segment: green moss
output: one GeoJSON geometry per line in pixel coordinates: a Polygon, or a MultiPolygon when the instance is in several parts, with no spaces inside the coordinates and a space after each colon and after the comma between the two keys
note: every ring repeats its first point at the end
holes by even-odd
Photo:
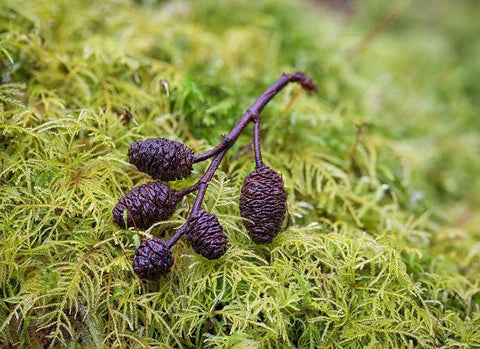
{"type": "MultiPolygon", "coordinates": [[[[96,347],[393,347],[474,347],[480,345],[480,295],[479,146],[478,95],[478,25],[473,18],[475,3],[442,1],[415,6],[392,6],[386,1],[359,3],[348,21],[312,4],[293,1],[222,2],[218,1],[172,2],[138,1],[6,1],[0,8],[0,232],[0,344],[23,347],[74,343],[96,347]],[[206,195],[205,208],[216,213],[231,243],[227,254],[218,261],[209,261],[195,254],[183,240],[174,248],[175,264],[171,273],[159,282],[141,282],[132,272],[131,259],[140,239],[149,235],[168,236],[185,218],[191,198],[169,219],[146,232],[118,229],[112,222],[111,210],[125,191],[150,180],[128,164],[126,153],[131,141],[158,136],[180,140],[199,153],[216,144],[260,93],[283,72],[301,70],[312,76],[320,88],[315,96],[301,95],[290,105],[298,86],[289,86],[264,110],[262,130],[265,162],[282,173],[289,196],[290,225],[269,246],[257,246],[249,240],[238,212],[239,187],[253,166],[247,147],[251,136],[245,133],[229,154],[206,195]],[[397,19],[373,36],[368,34],[391,13],[397,19]]],[[[194,177],[198,179],[207,165],[197,164],[194,177]]],[[[193,178],[174,184],[175,188],[189,185],[193,178]]]]}

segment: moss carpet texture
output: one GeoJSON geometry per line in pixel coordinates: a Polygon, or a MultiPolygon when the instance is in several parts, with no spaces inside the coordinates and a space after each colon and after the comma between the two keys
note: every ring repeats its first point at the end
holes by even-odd
{"type": "MultiPolygon", "coordinates": [[[[480,117],[480,62],[480,30],[475,1],[344,1],[339,12],[319,2],[284,0],[239,1],[3,0],[0,6],[0,339],[1,347],[82,347],[329,348],[469,348],[480,346],[480,117]],[[132,273],[132,256],[142,237],[167,237],[183,223],[195,194],[184,199],[172,218],[145,231],[120,229],[113,223],[112,210],[119,198],[134,187],[152,181],[128,163],[127,150],[133,141],[160,136],[182,142],[199,154],[217,144],[259,94],[284,72],[304,71],[318,83],[318,92],[310,97],[291,84],[269,104],[262,114],[262,148],[265,163],[282,173],[288,197],[289,225],[268,245],[255,245],[249,238],[239,213],[238,200],[244,177],[254,169],[250,126],[228,153],[207,192],[203,208],[217,216],[229,241],[229,249],[221,259],[210,261],[196,254],[183,239],[173,249],[175,263],[170,273],[158,282],[141,281],[132,273]]],[[[195,164],[193,176],[171,184],[174,190],[191,185],[204,173],[207,163],[195,164]]]]}

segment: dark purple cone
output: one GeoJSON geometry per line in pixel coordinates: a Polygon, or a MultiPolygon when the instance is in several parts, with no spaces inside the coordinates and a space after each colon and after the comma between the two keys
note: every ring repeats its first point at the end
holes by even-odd
{"type": "Polygon", "coordinates": [[[128,151],[129,161],[136,166],[138,170],[149,174],[152,178],[164,181],[170,181],[185,178],[192,172],[192,168],[194,153],[192,150],[181,143],[163,138],[156,138],[142,141],[133,142],[128,151]]]}
{"type": "Polygon", "coordinates": [[[247,219],[244,224],[254,242],[258,244],[270,243],[281,229],[286,211],[286,200],[287,196],[283,184],[283,178],[275,171],[269,167],[263,166],[246,176],[241,192],[239,209],[242,217],[247,219]]]}
{"type": "Polygon", "coordinates": [[[217,218],[214,214],[201,210],[188,218],[186,229],[186,238],[196,252],[208,259],[217,259],[224,255],[227,249],[227,239],[217,218]]]}
{"type": "Polygon", "coordinates": [[[142,239],[140,246],[135,252],[133,263],[133,269],[138,278],[152,280],[154,281],[159,279],[161,275],[166,275],[173,264],[174,259],[171,251],[167,246],[164,240],[154,237],[150,239],[142,239]]]}
{"type": "Polygon", "coordinates": [[[152,182],[140,186],[133,189],[125,196],[120,199],[112,212],[114,217],[114,222],[122,228],[129,227],[137,227],[138,229],[145,230],[149,228],[155,223],[169,218],[174,212],[177,204],[181,198],[169,186],[161,182],[152,182]],[[123,215],[123,210],[127,210],[127,218],[125,223],[123,215]]]}

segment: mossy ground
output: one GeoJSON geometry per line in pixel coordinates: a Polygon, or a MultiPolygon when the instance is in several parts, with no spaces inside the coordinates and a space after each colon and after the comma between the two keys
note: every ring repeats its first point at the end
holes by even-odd
{"type": "MultiPolygon", "coordinates": [[[[315,4],[295,1],[193,1],[179,2],[131,1],[4,0],[0,6],[0,203],[0,330],[1,346],[81,345],[96,347],[378,347],[480,347],[480,169],[479,72],[480,40],[475,1],[398,2],[356,2],[349,16],[335,14],[315,4]],[[193,197],[189,197],[171,220],[142,233],[113,226],[111,211],[118,199],[133,187],[151,180],[128,164],[126,153],[131,141],[158,136],[180,140],[199,153],[215,145],[254,100],[281,72],[306,71],[318,84],[318,94],[293,98],[299,87],[291,85],[264,110],[262,131],[265,162],[282,173],[289,197],[290,225],[268,247],[250,243],[238,213],[238,195],[244,176],[254,168],[249,146],[251,129],[232,148],[209,189],[204,206],[219,217],[231,244],[228,253],[216,262],[197,256],[183,240],[174,248],[175,266],[169,275],[158,282],[141,282],[132,272],[131,259],[140,239],[149,235],[166,236],[183,222],[193,197]]],[[[207,165],[198,164],[193,178],[171,185],[183,188],[201,175],[207,165]]]]}

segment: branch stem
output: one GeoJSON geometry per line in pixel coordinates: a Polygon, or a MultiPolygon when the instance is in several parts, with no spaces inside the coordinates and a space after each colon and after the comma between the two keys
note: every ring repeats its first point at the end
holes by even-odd
{"type": "Polygon", "coordinates": [[[261,151],[260,140],[260,119],[258,116],[255,121],[254,128],[254,147],[255,159],[256,169],[263,167],[263,163],[261,151]]]}
{"type": "Polygon", "coordinates": [[[177,197],[181,198],[182,197],[195,191],[198,189],[198,182],[192,186],[182,189],[176,192],[177,197]]]}
{"type": "MultiPolygon", "coordinates": [[[[198,189],[198,192],[194,204],[190,213],[192,215],[199,211],[203,202],[204,197],[209,184],[220,164],[222,160],[228,149],[225,149],[218,154],[216,156],[200,180],[194,185],[190,187],[178,192],[179,193],[184,192],[189,193],[194,191],[198,189]]],[[[186,224],[185,224],[177,230],[166,243],[167,247],[170,248],[185,234],[186,230],[186,224]]]]}
{"type": "Polygon", "coordinates": [[[238,122],[228,135],[215,147],[203,154],[198,155],[194,157],[194,163],[198,163],[216,155],[225,149],[229,149],[237,140],[241,133],[250,122],[256,120],[270,100],[274,98],[288,83],[293,82],[299,83],[303,89],[310,92],[315,90],[316,86],[309,77],[302,73],[299,72],[291,74],[282,74],[278,80],[266,90],[262,94],[246,111],[238,122]]]}
{"type": "MultiPolygon", "coordinates": [[[[203,154],[194,157],[194,164],[203,161],[215,156],[207,170],[200,180],[193,186],[178,191],[177,195],[183,196],[192,192],[198,190],[197,196],[191,211],[190,215],[194,214],[200,210],[208,186],[226,153],[236,141],[242,132],[251,121],[255,122],[254,129],[255,160],[257,168],[263,166],[260,145],[260,114],[269,101],[275,97],[288,83],[293,82],[299,83],[305,91],[314,91],[316,87],[310,78],[302,73],[298,72],[293,74],[284,74],[257,99],[246,111],[238,122],[227,136],[215,147],[203,154]]],[[[186,233],[186,224],[183,224],[171,237],[166,244],[169,249],[186,233]]]]}

